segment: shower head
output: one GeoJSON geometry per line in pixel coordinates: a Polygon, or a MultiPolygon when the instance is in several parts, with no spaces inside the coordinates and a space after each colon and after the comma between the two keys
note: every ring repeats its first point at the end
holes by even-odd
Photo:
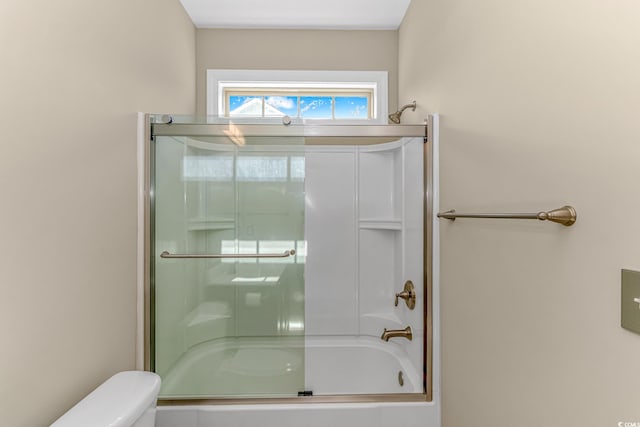
{"type": "Polygon", "coordinates": [[[416,107],[416,102],[415,99],[412,103],[404,105],[397,111],[389,115],[388,117],[391,122],[395,124],[400,124],[401,120],[400,119],[402,114],[404,110],[408,108],[412,108],[412,111],[415,111],[416,107]]]}

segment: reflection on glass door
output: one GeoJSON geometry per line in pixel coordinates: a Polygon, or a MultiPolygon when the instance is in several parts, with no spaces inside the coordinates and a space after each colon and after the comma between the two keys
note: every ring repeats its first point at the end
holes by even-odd
{"type": "Polygon", "coordinates": [[[356,396],[358,401],[389,395],[410,396],[409,400],[424,401],[431,371],[427,305],[430,247],[425,194],[430,194],[428,180],[430,155],[420,126],[370,128],[359,126],[315,128],[275,125],[160,125],[153,128],[151,172],[151,368],[162,376],[162,399],[295,397],[356,396]],[[388,132],[388,136],[369,136],[374,132],[388,132]]]}
{"type": "Polygon", "coordinates": [[[155,369],[163,378],[161,397],[229,397],[296,396],[304,387],[304,270],[306,250],[304,231],[304,156],[295,152],[296,141],[293,137],[266,148],[259,148],[249,140],[245,146],[231,144],[227,138],[209,139],[205,142],[185,137],[155,137],[153,158],[153,182],[154,200],[153,231],[155,235],[154,259],[152,271],[155,301],[154,336],[155,369]]]}

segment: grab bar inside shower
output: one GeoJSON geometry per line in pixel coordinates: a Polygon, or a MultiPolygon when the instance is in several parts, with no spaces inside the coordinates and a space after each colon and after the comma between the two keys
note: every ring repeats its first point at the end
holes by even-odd
{"type": "Polygon", "coordinates": [[[163,251],[160,255],[161,258],[178,259],[209,259],[232,258],[285,258],[296,254],[296,250],[292,249],[281,253],[253,254],[172,254],[167,251],[163,251]]]}
{"type": "Polygon", "coordinates": [[[438,213],[436,217],[454,220],[457,218],[483,218],[506,219],[531,219],[546,220],[567,226],[571,226],[576,222],[577,216],[576,210],[571,206],[564,206],[561,208],[545,212],[531,213],[479,213],[459,213],[454,210],[438,213]]]}

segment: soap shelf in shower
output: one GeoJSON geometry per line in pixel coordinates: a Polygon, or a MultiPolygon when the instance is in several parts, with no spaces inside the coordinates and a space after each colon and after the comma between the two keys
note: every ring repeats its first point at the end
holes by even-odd
{"type": "Polygon", "coordinates": [[[190,231],[199,231],[222,230],[235,229],[235,222],[233,218],[217,217],[201,217],[199,218],[193,218],[188,221],[187,229],[190,231]]]}
{"type": "Polygon", "coordinates": [[[368,229],[391,230],[402,230],[402,220],[398,219],[391,219],[387,220],[383,219],[361,219],[359,222],[359,229],[368,229]]]}

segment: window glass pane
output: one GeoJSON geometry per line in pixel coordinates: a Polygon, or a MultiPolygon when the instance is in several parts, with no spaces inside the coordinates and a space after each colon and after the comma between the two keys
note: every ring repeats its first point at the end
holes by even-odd
{"type": "Polygon", "coordinates": [[[302,118],[332,119],[332,97],[314,96],[304,96],[300,98],[300,110],[302,118]]]}
{"type": "Polygon", "coordinates": [[[236,117],[248,116],[252,117],[262,117],[262,97],[258,96],[239,96],[233,95],[229,97],[229,117],[236,117]]]}
{"type": "Polygon", "coordinates": [[[298,113],[298,96],[265,96],[265,116],[281,116],[286,115],[294,117],[297,117],[298,113]]]}
{"type": "Polygon", "coordinates": [[[368,119],[369,112],[368,99],[367,97],[335,97],[335,119],[368,119]]]}

